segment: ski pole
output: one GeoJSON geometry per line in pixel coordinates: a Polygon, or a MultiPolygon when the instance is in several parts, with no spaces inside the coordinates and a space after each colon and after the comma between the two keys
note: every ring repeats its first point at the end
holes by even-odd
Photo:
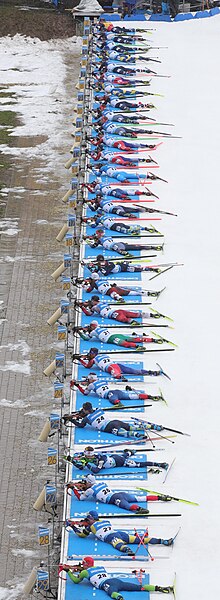
{"type": "Polygon", "coordinates": [[[159,434],[159,432],[154,431],[154,434],[158,437],[164,440],[166,440],[173,444],[175,443],[174,441],[170,440],[168,436],[166,436],[159,434]]]}
{"type": "Polygon", "coordinates": [[[147,439],[151,444],[153,448],[154,450],[155,448],[155,446],[153,442],[153,439],[150,437],[149,432],[145,431],[145,435],[147,439]]]}
{"type": "Polygon", "coordinates": [[[145,544],[144,543],[144,538],[147,533],[147,537],[148,535],[148,530],[147,528],[142,536],[140,536],[140,535],[138,531],[137,531],[135,527],[134,526],[134,531],[137,538],[138,538],[140,543],[139,543],[137,548],[135,552],[135,556],[137,555],[138,551],[141,546],[142,545],[145,549],[147,553],[148,554],[151,561],[155,560],[154,559],[151,554],[149,550],[145,544]]]}
{"type": "MultiPolygon", "coordinates": [[[[178,434],[183,435],[190,437],[191,437],[191,434],[186,433],[179,430],[178,430],[164,426],[161,426],[168,431],[173,432],[178,434]]],[[[145,423],[149,425],[155,425],[151,422],[145,421],[140,419],[136,419],[137,420],[143,423],[145,423]]],[[[136,418],[132,417],[132,419],[134,419],[136,418]]],[[[157,433],[158,435],[158,432],[157,433]]]]}
{"type": "MultiPolygon", "coordinates": [[[[138,439],[135,438],[130,441],[127,441],[126,438],[123,442],[119,442],[115,444],[114,440],[112,440],[112,443],[105,445],[101,445],[93,448],[96,450],[99,450],[108,448],[112,448],[112,446],[117,447],[126,445],[126,447],[132,445],[133,448],[135,444],[136,445],[141,446],[141,445],[146,443],[147,440],[146,437],[138,439]]],[[[160,449],[152,450],[146,446],[141,448],[140,447],[140,452],[144,451],[146,449],[147,452],[152,451],[160,451],[160,449]]],[[[172,435],[166,437],[172,438],[177,436],[176,435],[172,435]]],[[[154,441],[158,441],[158,438],[150,438],[154,441]]]]}

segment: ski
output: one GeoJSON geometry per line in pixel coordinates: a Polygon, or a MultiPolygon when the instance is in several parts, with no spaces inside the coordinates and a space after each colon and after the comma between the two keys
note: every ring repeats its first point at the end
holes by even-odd
{"type": "Polygon", "coordinates": [[[197,502],[191,501],[176,497],[173,496],[168,494],[161,494],[161,493],[154,490],[150,490],[145,488],[139,487],[135,488],[151,494],[155,494],[159,496],[161,495],[172,499],[172,500],[188,504],[196,506],[200,506],[199,505],[197,502]]]}
{"type": "Polygon", "coordinates": [[[171,462],[166,472],[163,480],[162,483],[166,483],[165,482],[167,479],[169,473],[176,459],[176,456],[171,462]]]}
{"type": "Polygon", "coordinates": [[[156,336],[160,341],[161,339],[161,343],[167,343],[173,346],[175,347],[173,348],[178,348],[178,345],[169,340],[168,340],[160,335],[152,331],[149,332],[156,336]]]}
{"type": "Polygon", "coordinates": [[[166,405],[167,407],[168,405],[168,403],[166,399],[164,398],[161,388],[159,388],[159,392],[160,392],[161,399],[166,405]]]}
{"type": "Polygon", "coordinates": [[[175,600],[176,600],[176,573],[175,571],[174,578],[172,588],[173,588],[172,591],[174,599],[175,600]]]}
{"type": "MultiPolygon", "coordinates": [[[[164,211],[157,209],[150,209],[150,211],[162,214],[174,216],[178,217],[176,216],[178,215],[171,212],[164,211]]],[[[143,208],[137,204],[135,204],[136,207],[141,208],[143,208]]],[[[146,212],[150,212],[148,211],[146,210],[146,212]]]]}
{"type": "Polygon", "coordinates": [[[179,528],[173,538],[172,537],[173,542],[174,542],[181,530],[181,527],[179,527],[179,528]]]}
{"type": "Polygon", "coordinates": [[[157,298],[156,299],[160,298],[159,297],[166,288],[166,286],[164,286],[157,294],[157,298]]]}
{"type": "Polygon", "coordinates": [[[172,265],[170,266],[165,269],[160,271],[160,273],[158,273],[149,279],[149,281],[150,281],[159,276],[162,274],[163,274],[174,267],[174,265],[172,265]]]}
{"type": "MultiPolygon", "coordinates": [[[[174,320],[170,317],[162,313],[160,313],[160,315],[162,318],[166,318],[168,320],[172,322],[174,322],[174,320]]],[[[155,309],[153,308],[149,309],[153,312],[157,313],[159,312],[155,309]]],[[[165,289],[164,287],[163,289],[165,289]]]]}
{"type": "Polygon", "coordinates": [[[159,363],[156,363],[156,365],[160,368],[161,372],[161,375],[165,376],[167,378],[171,381],[171,379],[168,374],[164,372],[164,371],[159,363]]]}

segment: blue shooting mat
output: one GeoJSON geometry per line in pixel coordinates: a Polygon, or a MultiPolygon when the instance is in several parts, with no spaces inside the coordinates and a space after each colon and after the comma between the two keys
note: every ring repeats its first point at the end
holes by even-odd
{"type": "MultiPolygon", "coordinates": [[[[84,367],[79,363],[78,372],[78,380],[82,379],[82,377],[87,375],[89,371],[94,371],[98,376],[109,381],[114,382],[117,386],[117,380],[113,379],[110,374],[104,372],[95,365],[89,370],[84,367]]],[[[143,361],[125,360],[125,355],[123,355],[123,361],[119,354],[119,356],[113,355],[112,358],[112,363],[117,362],[123,364],[130,365],[135,368],[142,369],[143,367],[143,361]]],[[[84,347],[84,340],[80,340],[80,348],[79,352],[82,353],[84,347]]],[[[143,375],[135,376],[135,381],[143,381],[143,375]]],[[[133,375],[129,374],[126,374],[126,379],[133,381],[133,375]]],[[[95,343],[89,345],[92,347],[96,347],[95,343]]],[[[106,354],[108,354],[110,350],[106,350],[106,354]]]]}
{"type": "MultiPolygon", "coordinates": [[[[108,405],[111,409],[111,404],[107,398],[100,398],[92,393],[90,396],[86,396],[77,389],[76,398],[76,410],[82,409],[83,402],[90,401],[95,408],[103,408],[108,405]]],[[[88,352],[93,344],[93,340],[88,341],[80,339],[80,344],[79,353],[88,352]]],[[[85,374],[85,370],[83,366],[79,365],[78,370],[78,377],[80,381],[85,374]]],[[[109,381],[114,381],[109,377],[108,373],[101,371],[102,375],[102,379],[109,381]]],[[[137,412],[143,412],[143,400],[138,400],[138,403],[140,403],[140,408],[136,408],[137,412]]],[[[98,341],[98,347],[103,351],[105,351],[105,346],[107,349],[107,344],[102,344],[98,341]]],[[[109,348],[106,352],[110,352],[112,347],[113,350],[117,350],[117,347],[112,344],[108,344],[109,348]]],[[[114,415],[117,413],[117,408],[116,410],[109,411],[110,415],[112,412],[112,418],[118,418],[114,415]]],[[[127,406],[129,410],[129,403],[133,404],[137,402],[134,400],[127,400],[127,406]]],[[[143,362],[134,363],[137,364],[137,368],[143,368],[143,362]]],[[[138,381],[143,381],[143,375],[138,376],[138,381]]],[[[115,389],[117,389],[117,379],[115,382],[115,389]]],[[[119,355],[117,360],[120,360],[120,348],[119,351],[119,355]]],[[[95,347],[97,342],[94,342],[95,347]]]]}
{"type": "MultiPolygon", "coordinates": [[[[119,304],[113,300],[110,296],[106,295],[100,294],[100,292],[94,288],[93,292],[87,292],[84,290],[82,290],[82,301],[90,300],[92,296],[95,295],[99,296],[100,300],[101,301],[111,305],[115,306],[115,310],[124,308],[132,311],[137,309],[135,307],[129,306],[127,308],[126,304],[133,303],[141,304],[141,301],[143,297],[142,295],[138,296],[139,295],[126,296],[122,297],[125,299],[125,303],[119,304]]],[[[133,273],[133,278],[130,277],[131,285],[133,287],[135,287],[135,281],[140,280],[141,273],[137,273],[135,276],[133,273]]],[[[93,315],[92,318],[97,320],[101,323],[103,318],[98,315],[94,313],[94,317],[93,315]]],[[[118,287],[129,288],[129,286],[123,284],[123,281],[118,282],[118,287]]],[[[85,323],[88,323],[88,317],[83,312],[83,316],[85,317],[85,323]]],[[[121,323],[111,318],[111,322],[114,322],[116,325],[121,323]]],[[[112,275],[111,280],[112,284],[115,282],[112,275]]],[[[110,318],[106,319],[106,323],[110,321],[110,318]]],[[[109,276],[105,278],[107,280],[111,277],[109,276]]],[[[142,286],[137,286],[137,289],[141,287],[142,286]]],[[[121,274],[121,278],[123,278],[123,274],[121,274]]],[[[129,275],[132,276],[131,272],[129,275]]],[[[127,273],[126,278],[125,283],[127,278],[127,273]]],[[[145,301],[147,298],[145,296],[145,301]]],[[[135,316],[135,321],[137,318],[135,316]]]]}
{"type": "MultiPolygon", "coordinates": [[[[114,410],[114,405],[111,404],[108,399],[99,397],[93,394],[89,395],[83,395],[78,389],[76,399],[76,410],[81,410],[83,403],[87,401],[91,402],[94,408],[105,408],[103,407],[113,408],[108,413],[113,419],[117,418],[117,413],[118,411],[116,407],[114,410]]],[[[137,409],[136,407],[135,412],[143,412],[144,410],[143,404],[144,400],[123,400],[125,406],[126,404],[127,410],[122,409],[124,413],[127,413],[129,410],[129,404],[132,405],[137,402],[141,405],[137,409]]],[[[115,389],[119,389],[116,382],[115,389]]],[[[135,409],[130,409],[131,411],[135,409]]],[[[143,389],[143,393],[145,393],[144,391],[143,389]]]]}
{"type": "MultiPolygon", "coordinates": [[[[118,354],[114,354],[113,362],[123,362],[123,358],[125,355],[125,353],[131,351],[134,355],[137,351],[133,348],[129,348],[121,346],[111,343],[106,343],[94,338],[89,339],[91,340],[81,340],[82,343],[83,341],[83,349],[82,347],[83,352],[84,352],[88,353],[91,347],[97,347],[100,351],[101,352],[109,353],[113,352],[118,354]],[[123,354],[120,358],[120,352],[123,352],[123,354]]],[[[117,332],[118,331],[112,330],[112,335],[115,334],[116,336],[117,332]]],[[[121,328],[118,332],[118,333],[123,334],[123,330],[121,328]]],[[[141,351],[138,351],[139,356],[141,353],[141,351]]],[[[92,317],[91,320],[95,319],[95,317],[92,317]]],[[[107,326],[106,324],[106,328],[107,330],[107,326]]]]}
{"type": "MultiPolygon", "coordinates": [[[[124,215],[118,215],[115,213],[110,213],[103,211],[103,215],[107,217],[109,216],[112,218],[119,219],[129,224],[129,222],[128,218],[123,216],[124,215]]],[[[95,215],[97,211],[90,210],[92,209],[88,206],[86,211],[86,215],[87,217],[91,217],[95,215]]],[[[109,195],[104,198],[106,199],[110,202],[114,201],[114,197],[109,195]]],[[[140,218],[140,212],[136,212],[138,213],[133,213],[133,217],[136,223],[135,216],[140,218]]],[[[89,193],[88,196],[89,199],[94,199],[94,194],[89,193]]],[[[90,228],[92,229],[92,233],[94,233],[94,228],[90,228]]],[[[127,202],[122,202],[123,206],[127,202]]],[[[134,203],[136,204],[136,202],[134,199],[134,203]]],[[[129,202],[128,200],[128,204],[132,204],[129,202]]],[[[120,205],[120,202],[117,203],[120,205]]],[[[129,208],[129,207],[130,206],[126,207],[129,208]]],[[[131,217],[132,219],[132,214],[131,217]]]]}
{"type": "MultiPolygon", "coordinates": [[[[113,504],[107,504],[91,499],[83,501],[78,500],[74,494],[71,494],[71,503],[70,512],[71,518],[76,517],[84,517],[89,511],[93,510],[97,510],[99,515],[110,516],[114,515],[127,514],[129,519],[130,511],[120,508],[113,504]]],[[[114,489],[112,493],[120,492],[124,492],[133,494],[139,496],[143,496],[143,502],[141,502],[141,506],[147,509],[148,505],[146,501],[146,491],[145,493],[138,490],[120,490],[120,487],[118,490],[114,489]]],[[[140,501],[137,503],[140,504],[140,501]]]]}
{"type": "MultiPolygon", "coordinates": [[[[113,250],[109,250],[105,248],[101,245],[95,248],[90,247],[87,243],[85,246],[84,259],[96,259],[97,255],[101,254],[107,259],[113,256],[115,260],[119,260],[119,259],[123,260],[123,255],[122,255],[117,252],[113,250]]],[[[131,253],[131,257],[141,258],[141,251],[139,250],[129,250],[129,253],[131,253]]],[[[156,251],[148,250],[144,250],[144,252],[154,252],[156,251]]],[[[104,236],[107,237],[113,237],[110,235],[112,234],[104,236]]]]}
{"type": "MultiPolygon", "coordinates": [[[[120,112],[124,112],[122,111],[126,109],[121,109],[116,107],[112,107],[109,103],[106,106],[106,108],[110,109],[111,111],[120,112]]],[[[141,106],[137,104],[137,106],[133,108],[129,108],[129,112],[136,112],[136,108],[138,108],[141,112],[141,106]]],[[[99,104],[98,102],[94,102],[93,105],[93,109],[95,110],[99,108],[99,104]]],[[[131,101],[134,99],[136,102],[136,99],[135,98],[125,98],[126,101],[131,101]]],[[[119,98],[117,99],[120,101],[123,99],[119,98]]],[[[101,98],[100,96],[100,100],[101,102],[101,98]]],[[[128,110],[127,108],[126,110],[128,110]]],[[[127,76],[126,77],[127,79],[127,76]]],[[[131,82],[132,84],[132,81],[131,82]]],[[[106,149],[106,146],[105,147],[106,149]]],[[[114,149],[113,150],[114,152],[114,149]]]]}
{"type": "MultiPolygon", "coordinates": [[[[138,243],[138,240],[141,240],[141,234],[140,236],[138,235],[134,236],[130,234],[131,233],[126,234],[110,229],[106,228],[101,223],[95,226],[95,228],[88,225],[86,227],[86,234],[84,234],[90,236],[94,234],[95,234],[96,230],[99,229],[104,229],[106,238],[107,237],[111,237],[111,236],[122,238],[125,243],[129,240],[133,240],[134,243],[138,243]]],[[[123,217],[121,217],[121,222],[129,225],[123,217]]],[[[115,216],[117,217],[117,215],[112,215],[109,212],[109,217],[114,219],[115,216]]],[[[153,234],[152,234],[148,237],[150,238],[145,238],[146,240],[149,239],[154,238],[153,234]]],[[[106,217],[108,217],[107,213],[106,212],[106,217]]],[[[149,242],[145,242],[150,244],[150,240],[149,242]]],[[[92,214],[95,215],[95,213],[92,214]]]]}
{"type": "MultiPolygon", "coordinates": [[[[117,442],[124,442],[126,445],[126,440],[132,441],[132,438],[135,444],[135,438],[129,437],[131,438],[127,438],[120,436],[114,436],[113,434],[98,430],[96,430],[86,426],[86,427],[81,429],[79,428],[75,428],[74,433],[75,433],[74,440],[75,444],[91,445],[106,444],[110,444],[114,445],[117,442]]],[[[117,418],[114,412],[114,418],[117,418]]],[[[129,421],[131,425],[133,422],[129,421]]],[[[122,416],[121,418],[120,420],[122,420],[122,416]]]]}
{"type": "MultiPolygon", "coordinates": [[[[125,555],[120,552],[109,543],[102,541],[97,538],[92,534],[86,538],[81,538],[76,535],[73,531],[69,529],[68,560],[73,560],[73,558],[76,558],[76,550],[77,552],[77,556],[91,556],[95,558],[102,558],[103,556],[111,558],[117,556],[119,559],[125,555]]],[[[131,547],[134,551],[137,550],[137,561],[139,556],[144,556],[148,561],[148,555],[147,551],[148,545],[147,543],[144,547],[142,543],[138,549],[138,544],[132,544],[128,542],[129,547],[131,547]]],[[[146,530],[147,529],[137,530],[141,537],[142,537],[146,530]]],[[[130,529],[125,531],[130,534],[134,536],[134,530],[130,529]]],[[[115,526],[115,531],[117,531],[117,526],[115,526]]],[[[123,530],[123,525],[120,529],[123,530]]]]}
{"type": "MultiPolygon", "coordinates": [[[[92,429],[89,425],[81,429],[77,426],[74,430],[74,440],[75,444],[96,444],[109,443],[114,444],[116,441],[116,436],[97,429],[92,429]]],[[[93,403],[93,397],[85,396],[78,391],[77,390],[76,397],[76,409],[78,410],[87,399],[93,403]]],[[[106,381],[114,381],[110,376],[99,369],[95,368],[94,372],[96,372],[102,379],[106,379],[106,381]]],[[[85,374],[85,370],[83,366],[79,365],[78,370],[78,376],[79,382],[85,374]]],[[[94,396],[95,401],[93,406],[102,406],[99,404],[99,398],[94,396]]],[[[139,375],[135,377],[135,381],[143,381],[143,375],[139,375]]],[[[117,411],[109,411],[112,412],[112,420],[117,418],[117,411]]],[[[143,368],[143,362],[139,362],[134,364],[139,368],[143,368]]],[[[80,347],[80,353],[83,349],[84,340],[81,340],[80,347]]],[[[101,400],[103,406],[105,401],[105,406],[107,406],[108,399],[101,400]]],[[[124,417],[120,417],[120,420],[124,420],[127,421],[128,420],[125,415],[124,417]]],[[[128,375],[127,378],[129,379],[133,375],[128,375]]],[[[121,436],[121,442],[123,439],[121,436]]],[[[124,438],[125,440],[128,438],[124,438]]],[[[116,385],[117,387],[117,380],[116,385]]],[[[110,408],[110,402],[109,405],[110,408]]]]}
{"type": "MultiPolygon", "coordinates": [[[[116,273],[110,273],[106,278],[112,280],[113,282],[124,278],[126,282],[129,280],[134,281],[134,276],[138,279],[136,280],[141,280],[141,272],[136,272],[135,274],[131,272],[120,272],[116,273]]],[[[84,264],[83,273],[83,278],[87,278],[91,276],[91,273],[89,269],[84,264]]],[[[120,258],[116,253],[114,259],[110,259],[114,262],[116,260],[122,260],[123,262],[123,257],[120,258]]],[[[104,255],[107,259],[107,255],[103,253],[101,248],[98,253],[104,255]]],[[[97,294],[96,290],[91,293],[93,294],[97,294]]],[[[99,275],[105,279],[105,275],[99,275]]],[[[85,296],[88,300],[89,294],[85,296]]],[[[135,264],[136,264],[135,261],[131,261],[135,264]]],[[[111,255],[112,257],[112,253],[111,251],[111,255]]],[[[139,298],[139,302],[140,304],[140,300],[139,298]]]]}
{"type": "MultiPolygon", "coordinates": [[[[121,480],[130,478],[130,480],[135,479],[142,479],[148,479],[147,467],[142,468],[128,467],[123,466],[121,467],[116,467],[102,470],[99,474],[99,480],[101,476],[104,481],[106,477],[114,480],[117,474],[117,479],[121,480]],[[127,475],[123,475],[124,472],[130,471],[131,469],[131,474],[127,475]]],[[[87,475],[90,473],[89,469],[85,469],[81,470],[77,469],[73,464],[72,469],[71,479],[81,479],[83,475],[87,475]]],[[[132,460],[147,460],[147,455],[139,453],[139,457],[132,457],[132,460]]],[[[105,450],[107,451],[103,450],[103,453],[108,453],[109,449],[105,450]]]]}
{"type": "MultiPolygon", "coordinates": [[[[102,590],[95,589],[86,579],[76,587],[67,575],[67,579],[65,593],[65,600],[72,600],[77,593],[78,600],[106,600],[110,597],[102,590]]],[[[139,592],[127,592],[127,591],[123,593],[124,600],[150,600],[150,596],[149,592],[141,592],[141,597],[139,592]]],[[[133,575],[122,573],[115,572],[111,570],[109,573],[110,578],[116,577],[121,579],[125,578],[127,581],[128,579],[133,583],[139,583],[137,577],[133,575]]],[[[149,575],[144,573],[142,583],[147,585],[149,582],[149,575]]]]}

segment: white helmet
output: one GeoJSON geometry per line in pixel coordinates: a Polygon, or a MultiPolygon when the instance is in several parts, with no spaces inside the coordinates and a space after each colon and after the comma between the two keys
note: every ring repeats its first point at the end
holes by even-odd
{"type": "Polygon", "coordinates": [[[99,324],[97,320],[92,320],[90,323],[90,325],[94,325],[96,328],[99,324]]]}
{"type": "Polygon", "coordinates": [[[95,381],[99,378],[98,377],[95,373],[92,372],[88,374],[87,379],[90,381],[95,381]]]}
{"type": "Polygon", "coordinates": [[[98,273],[92,273],[91,278],[95,281],[99,280],[99,276],[98,273]]]}

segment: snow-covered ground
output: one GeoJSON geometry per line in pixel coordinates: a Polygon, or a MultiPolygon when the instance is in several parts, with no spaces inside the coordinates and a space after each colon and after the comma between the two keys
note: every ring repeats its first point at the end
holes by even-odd
{"type": "MultiPolygon", "coordinates": [[[[218,262],[220,249],[219,226],[220,211],[218,194],[219,182],[219,102],[218,59],[220,48],[220,17],[179,23],[153,23],[156,30],[148,39],[155,46],[168,47],[153,52],[163,61],[161,65],[151,67],[161,74],[171,75],[171,78],[153,78],[151,90],[164,95],[163,99],[155,97],[156,110],[154,115],[159,121],[176,124],[171,133],[183,138],[166,140],[153,156],[160,164],[159,175],[169,181],[168,185],[161,183],[153,183],[153,189],[160,197],[156,207],[178,213],[178,217],[164,217],[158,227],[165,235],[165,254],[158,262],[178,261],[185,264],[152,281],[151,289],[167,288],[154,307],[173,317],[175,322],[175,330],[166,335],[180,345],[176,353],[162,354],[159,361],[172,378],[172,383],[163,380],[161,386],[169,403],[168,408],[158,403],[151,410],[151,420],[190,433],[191,437],[179,436],[174,447],[167,443],[163,458],[171,454],[176,457],[176,463],[164,485],[152,484],[155,488],[178,497],[199,502],[199,508],[173,502],[174,512],[182,512],[181,531],[169,561],[156,562],[148,566],[153,582],[172,580],[173,572],[177,572],[177,600],[204,600],[208,598],[215,600],[219,597],[218,570],[219,562],[219,508],[220,485],[218,464],[219,456],[219,328],[218,324],[220,289],[218,262]]],[[[156,364],[156,359],[143,358],[147,369],[156,364]]],[[[142,277],[143,287],[149,287],[147,275],[142,277]]],[[[115,570],[116,563],[120,571],[122,565],[118,562],[111,565],[115,570]]],[[[133,25],[142,28],[144,23],[140,22],[133,25]]]]}
{"type": "MultiPolygon", "coordinates": [[[[171,79],[159,81],[159,89],[166,96],[157,102],[159,119],[175,123],[175,134],[184,136],[182,140],[169,140],[157,151],[162,173],[170,182],[161,193],[161,204],[178,214],[178,220],[170,219],[166,226],[167,250],[165,256],[184,263],[184,267],[173,270],[167,275],[167,290],[160,302],[161,311],[168,311],[175,319],[175,339],[179,345],[178,352],[162,361],[168,369],[173,379],[168,391],[170,403],[166,418],[171,424],[191,433],[192,438],[182,438],[178,444],[176,466],[167,482],[167,490],[178,496],[196,500],[200,503],[199,509],[181,505],[183,512],[182,531],[173,554],[173,564],[178,573],[178,599],[217,599],[219,594],[218,578],[219,550],[218,544],[219,526],[218,512],[220,485],[218,465],[219,451],[219,329],[218,320],[220,295],[219,262],[220,243],[219,236],[219,138],[220,134],[219,111],[219,83],[216,77],[216,60],[220,50],[220,20],[218,17],[179,24],[158,24],[153,37],[155,45],[168,46],[167,50],[160,51],[163,61],[161,72],[171,75],[171,79]]],[[[154,89],[158,88],[158,82],[153,82],[154,89]]]]}
{"type": "MultiPolygon", "coordinates": [[[[37,38],[24,37],[18,34],[12,38],[8,36],[0,39],[1,66],[0,71],[0,83],[6,92],[14,94],[10,97],[1,97],[0,102],[2,110],[15,111],[22,123],[11,132],[11,136],[43,136],[42,143],[34,145],[30,147],[17,147],[17,144],[8,146],[4,145],[0,147],[4,153],[19,157],[24,156],[29,158],[36,157],[47,160],[51,159],[51,166],[56,157],[53,150],[58,151],[66,134],[63,129],[63,113],[68,114],[68,107],[66,92],[65,80],[67,76],[67,57],[69,53],[74,59],[80,55],[80,38],[74,37],[62,40],[41,41],[37,38]]],[[[72,106],[72,96],[68,100],[72,106]]],[[[75,76],[74,72],[73,81],[75,76]]]]}

